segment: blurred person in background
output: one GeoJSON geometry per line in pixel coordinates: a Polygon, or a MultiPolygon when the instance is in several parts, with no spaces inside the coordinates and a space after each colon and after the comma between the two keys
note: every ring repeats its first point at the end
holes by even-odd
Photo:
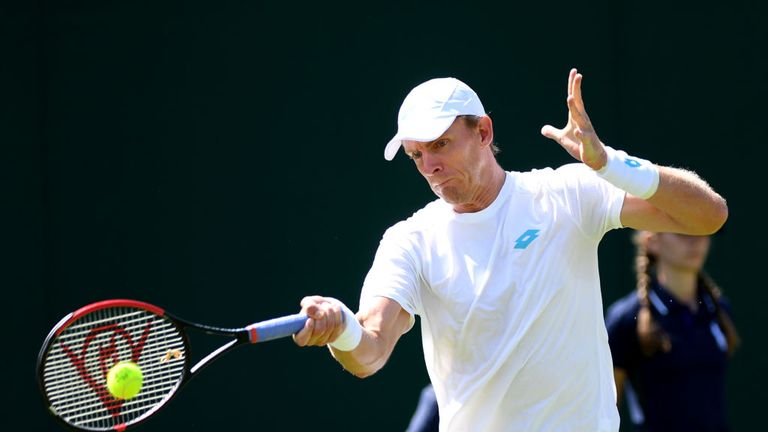
{"type": "Polygon", "coordinates": [[[439,411],[434,389],[431,383],[425,386],[421,391],[416,410],[411,418],[406,432],[439,432],[439,411]]]}
{"type": "Polygon", "coordinates": [[[637,253],[635,267],[637,280],[636,290],[615,302],[607,309],[606,322],[613,361],[618,403],[627,404],[626,411],[635,430],[651,432],[669,431],[720,432],[729,430],[726,413],[725,379],[727,366],[740,340],[731,318],[729,302],[722,296],[721,290],[703,269],[711,244],[711,236],[635,231],[633,238],[637,253]]]}

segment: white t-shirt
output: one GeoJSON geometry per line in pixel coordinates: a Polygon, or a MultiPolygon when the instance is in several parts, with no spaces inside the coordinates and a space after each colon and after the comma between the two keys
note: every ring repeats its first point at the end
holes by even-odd
{"type": "Polygon", "coordinates": [[[619,426],[611,357],[604,323],[597,259],[597,247],[605,232],[621,226],[619,218],[625,192],[604,181],[583,164],[569,164],[560,168],[508,173],[499,195],[489,207],[474,213],[455,214],[450,204],[438,199],[385,232],[361,292],[361,307],[370,298],[381,296],[395,300],[409,313],[420,317],[426,367],[433,384],[439,406],[441,431],[577,431],[592,432],[617,431],[619,426]]]}

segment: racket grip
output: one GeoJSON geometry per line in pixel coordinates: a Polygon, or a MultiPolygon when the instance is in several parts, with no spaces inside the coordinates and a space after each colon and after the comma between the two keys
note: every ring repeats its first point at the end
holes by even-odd
{"type": "Polygon", "coordinates": [[[276,318],[252,324],[246,327],[249,332],[250,343],[257,343],[290,336],[300,331],[304,326],[308,317],[304,314],[296,314],[277,318],[276,318]]]}

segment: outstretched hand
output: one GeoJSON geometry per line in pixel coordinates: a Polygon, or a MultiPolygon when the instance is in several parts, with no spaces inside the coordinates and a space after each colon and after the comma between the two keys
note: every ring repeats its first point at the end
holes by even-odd
{"type": "Polygon", "coordinates": [[[607,155],[603,144],[596,134],[584,106],[581,91],[581,84],[583,77],[574,67],[569,74],[567,104],[569,112],[567,125],[563,129],[558,129],[550,125],[545,125],[541,130],[542,135],[556,141],[572,156],[595,170],[602,168],[607,162],[607,155]]]}

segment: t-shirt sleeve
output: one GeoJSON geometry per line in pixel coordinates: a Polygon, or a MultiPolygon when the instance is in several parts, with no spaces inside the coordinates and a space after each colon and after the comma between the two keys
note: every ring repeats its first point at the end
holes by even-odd
{"type": "Polygon", "coordinates": [[[416,258],[417,255],[411,252],[413,241],[400,225],[396,225],[385,232],[376,252],[373,263],[365,278],[361,292],[360,305],[363,309],[367,302],[376,297],[384,297],[394,300],[411,315],[411,327],[415,321],[414,316],[418,314],[421,309],[421,303],[418,296],[419,278],[419,264],[416,258]]]}
{"type": "Polygon", "coordinates": [[[572,214],[578,224],[585,232],[589,236],[593,238],[600,238],[609,230],[623,227],[620,221],[620,215],[626,193],[601,178],[592,170],[583,163],[564,165],[558,169],[565,183],[565,198],[572,214]]]}

